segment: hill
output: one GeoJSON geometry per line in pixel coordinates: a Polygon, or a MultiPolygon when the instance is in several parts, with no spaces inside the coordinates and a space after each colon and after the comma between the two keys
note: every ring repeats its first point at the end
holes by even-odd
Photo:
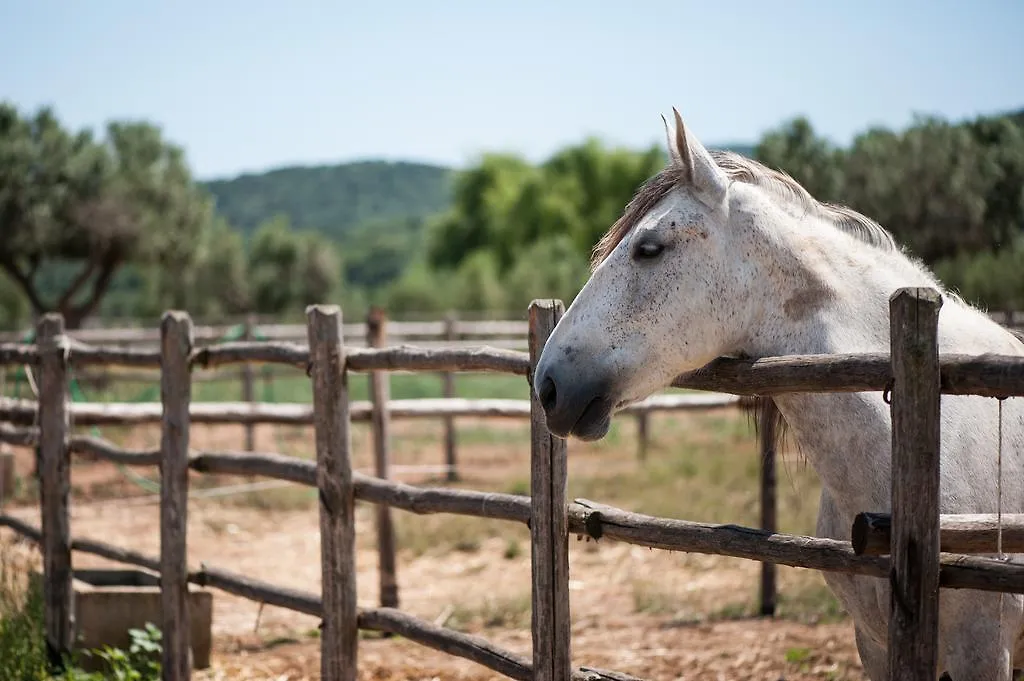
{"type": "Polygon", "coordinates": [[[741,155],[752,159],[755,158],[756,145],[750,144],[740,144],[711,145],[715,148],[725,151],[731,151],[741,155]]]}
{"type": "Polygon", "coordinates": [[[294,227],[318,229],[331,237],[340,238],[358,224],[374,220],[424,218],[449,206],[451,170],[443,167],[407,162],[364,161],[328,166],[279,168],[262,174],[247,174],[231,179],[216,180],[205,183],[206,188],[215,196],[218,210],[228,221],[248,235],[262,222],[277,215],[286,215],[294,227]]]}
{"type": "MultiPolygon", "coordinates": [[[[250,174],[203,183],[216,198],[218,211],[232,224],[248,235],[262,222],[278,215],[286,215],[294,227],[317,229],[337,239],[349,234],[355,226],[367,223],[381,224],[409,220],[418,222],[449,207],[453,171],[446,167],[409,162],[363,161],[336,165],[285,167],[258,174],[250,174]]],[[[730,144],[720,146],[751,157],[754,149],[753,145],[730,144]]]]}

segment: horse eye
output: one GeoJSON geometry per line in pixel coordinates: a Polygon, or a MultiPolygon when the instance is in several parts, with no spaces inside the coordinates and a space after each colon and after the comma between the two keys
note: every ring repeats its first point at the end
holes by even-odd
{"type": "Polygon", "coordinates": [[[634,257],[638,259],[648,259],[655,258],[663,252],[664,246],[660,243],[653,241],[642,241],[635,246],[634,257]]]}

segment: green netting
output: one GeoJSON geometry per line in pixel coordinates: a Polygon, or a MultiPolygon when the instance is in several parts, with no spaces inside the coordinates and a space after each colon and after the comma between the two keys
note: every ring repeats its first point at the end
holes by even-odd
{"type": "MultiPolygon", "coordinates": [[[[116,467],[124,478],[151,493],[159,493],[161,484],[140,474],[123,464],[115,463],[116,467]]],[[[69,392],[72,402],[88,402],[79,382],[73,375],[69,382],[69,392]]],[[[146,396],[159,389],[148,387],[132,401],[140,402],[149,400],[146,396]]],[[[96,426],[92,426],[91,430],[92,436],[101,437],[103,432],[96,426]]]]}

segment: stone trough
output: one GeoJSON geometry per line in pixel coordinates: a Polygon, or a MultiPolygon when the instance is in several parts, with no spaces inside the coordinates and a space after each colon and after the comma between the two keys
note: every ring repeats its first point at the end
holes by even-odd
{"type": "MultiPolygon", "coordinates": [[[[148,622],[160,627],[161,620],[161,596],[158,574],[143,569],[75,569],[73,573],[73,609],[75,620],[75,636],[77,650],[89,650],[107,645],[127,650],[131,642],[129,630],[135,628],[143,629],[148,622]]],[[[190,632],[193,669],[204,669],[210,666],[212,638],[212,592],[189,584],[189,596],[190,632]]],[[[96,669],[98,663],[83,655],[82,665],[96,669]]]]}

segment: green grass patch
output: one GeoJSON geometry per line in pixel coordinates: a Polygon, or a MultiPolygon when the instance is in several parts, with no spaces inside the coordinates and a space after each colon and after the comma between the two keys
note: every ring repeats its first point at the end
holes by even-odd
{"type": "Polygon", "coordinates": [[[842,621],[847,618],[847,614],[838,600],[827,586],[819,578],[804,580],[779,591],[776,615],[781,618],[813,623],[830,623],[842,621]]]}
{"type": "MultiPolygon", "coordinates": [[[[77,382],[73,397],[79,401],[100,402],[151,402],[160,400],[158,375],[154,371],[152,383],[117,380],[117,371],[110,371],[108,380],[99,385],[82,379],[77,382]]],[[[468,399],[529,399],[529,387],[525,377],[496,373],[458,373],[454,379],[455,396],[468,399]]],[[[312,400],[311,380],[301,370],[285,371],[276,366],[271,374],[257,367],[255,373],[254,396],[257,401],[273,403],[308,402],[312,400]]],[[[443,383],[440,374],[428,373],[391,373],[390,378],[390,391],[392,399],[443,398],[443,383]]],[[[226,369],[221,372],[223,380],[196,380],[193,384],[193,402],[230,402],[243,400],[241,379],[233,380],[233,376],[241,376],[237,370],[226,369]]],[[[350,398],[354,400],[369,400],[368,374],[352,373],[349,380],[350,398]]],[[[23,381],[9,381],[3,385],[0,395],[33,399],[33,394],[28,384],[23,381]]]]}
{"type": "Polygon", "coordinates": [[[36,681],[47,677],[47,658],[43,622],[43,598],[38,583],[30,584],[24,569],[14,564],[10,546],[0,544],[0,678],[12,681],[36,681]]]}
{"type": "Polygon", "coordinates": [[[397,546],[415,556],[432,555],[444,555],[454,550],[463,553],[474,553],[479,550],[483,542],[494,537],[501,537],[509,541],[517,538],[528,546],[529,540],[528,529],[520,525],[496,520],[454,515],[431,515],[419,516],[403,513],[394,513],[397,546]]]}
{"type": "MultiPolygon", "coordinates": [[[[650,431],[654,433],[647,461],[630,466],[609,467],[605,473],[599,469],[586,476],[575,476],[570,473],[569,490],[570,497],[582,497],[645,514],[710,522],[727,522],[755,526],[759,521],[759,486],[760,466],[752,426],[739,414],[727,413],[682,420],[663,418],[650,431]]],[[[817,485],[810,469],[794,468],[780,471],[778,488],[780,522],[791,531],[813,533],[817,503],[807,503],[807,490],[817,491],[817,485]]]]}
{"type": "Polygon", "coordinates": [[[686,601],[677,593],[664,587],[659,581],[648,579],[636,579],[631,582],[631,588],[634,612],[656,615],[666,615],[676,618],[683,617],[688,608],[686,601]]]}

